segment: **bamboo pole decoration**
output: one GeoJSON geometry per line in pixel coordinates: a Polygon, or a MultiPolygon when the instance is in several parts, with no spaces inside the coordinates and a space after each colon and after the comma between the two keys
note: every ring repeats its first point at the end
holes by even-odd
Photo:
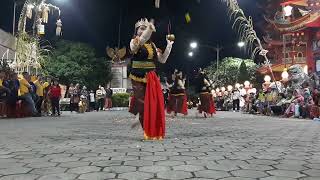
{"type": "Polygon", "coordinates": [[[239,6],[237,0],[220,0],[223,2],[227,4],[228,10],[228,14],[231,22],[233,19],[233,23],[232,28],[236,30],[240,38],[240,42],[245,42],[246,46],[245,48],[246,48],[247,53],[251,53],[251,59],[253,59],[258,55],[262,56],[264,59],[264,64],[268,66],[269,69],[272,76],[273,81],[277,82],[276,81],[271,65],[270,61],[267,56],[268,50],[264,49],[261,42],[254,29],[252,18],[249,15],[249,18],[246,17],[243,11],[239,6]]]}

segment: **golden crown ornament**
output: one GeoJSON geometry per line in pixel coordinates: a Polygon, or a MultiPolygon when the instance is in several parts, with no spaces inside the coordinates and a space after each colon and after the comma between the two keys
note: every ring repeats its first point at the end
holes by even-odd
{"type": "Polygon", "coordinates": [[[146,27],[150,24],[147,18],[143,18],[135,24],[135,28],[137,28],[141,26],[146,26],[146,27]]]}

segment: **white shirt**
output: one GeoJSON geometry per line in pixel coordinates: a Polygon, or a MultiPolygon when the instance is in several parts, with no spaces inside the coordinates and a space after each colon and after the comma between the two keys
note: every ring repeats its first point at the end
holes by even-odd
{"type": "Polygon", "coordinates": [[[90,102],[95,102],[95,94],[94,93],[90,93],[90,102]]]}
{"type": "Polygon", "coordinates": [[[235,91],[234,93],[233,91],[232,99],[235,100],[240,99],[240,92],[239,91],[235,91]]]}

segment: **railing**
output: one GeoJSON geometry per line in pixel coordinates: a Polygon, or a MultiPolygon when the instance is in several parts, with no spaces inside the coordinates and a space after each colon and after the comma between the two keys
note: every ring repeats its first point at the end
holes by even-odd
{"type": "Polygon", "coordinates": [[[293,62],[293,58],[282,58],[282,62],[285,64],[292,64],[293,62]]]}
{"type": "Polygon", "coordinates": [[[293,60],[295,60],[295,63],[305,64],[306,62],[306,57],[297,57],[293,60]]]}

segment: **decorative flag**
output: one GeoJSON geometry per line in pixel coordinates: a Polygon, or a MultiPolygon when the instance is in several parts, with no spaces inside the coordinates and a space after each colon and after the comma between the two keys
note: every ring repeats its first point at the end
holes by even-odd
{"type": "Polygon", "coordinates": [[[185,19],[187,23],[190,23],[191,21],[191,17],[189,13],[186,13],[185,15],[185,19]]]}
{"type": "Polygon", "coordinates": [[[155,6],[156,8],[160,8],[160,0],[155,0],[155,6]]]}

